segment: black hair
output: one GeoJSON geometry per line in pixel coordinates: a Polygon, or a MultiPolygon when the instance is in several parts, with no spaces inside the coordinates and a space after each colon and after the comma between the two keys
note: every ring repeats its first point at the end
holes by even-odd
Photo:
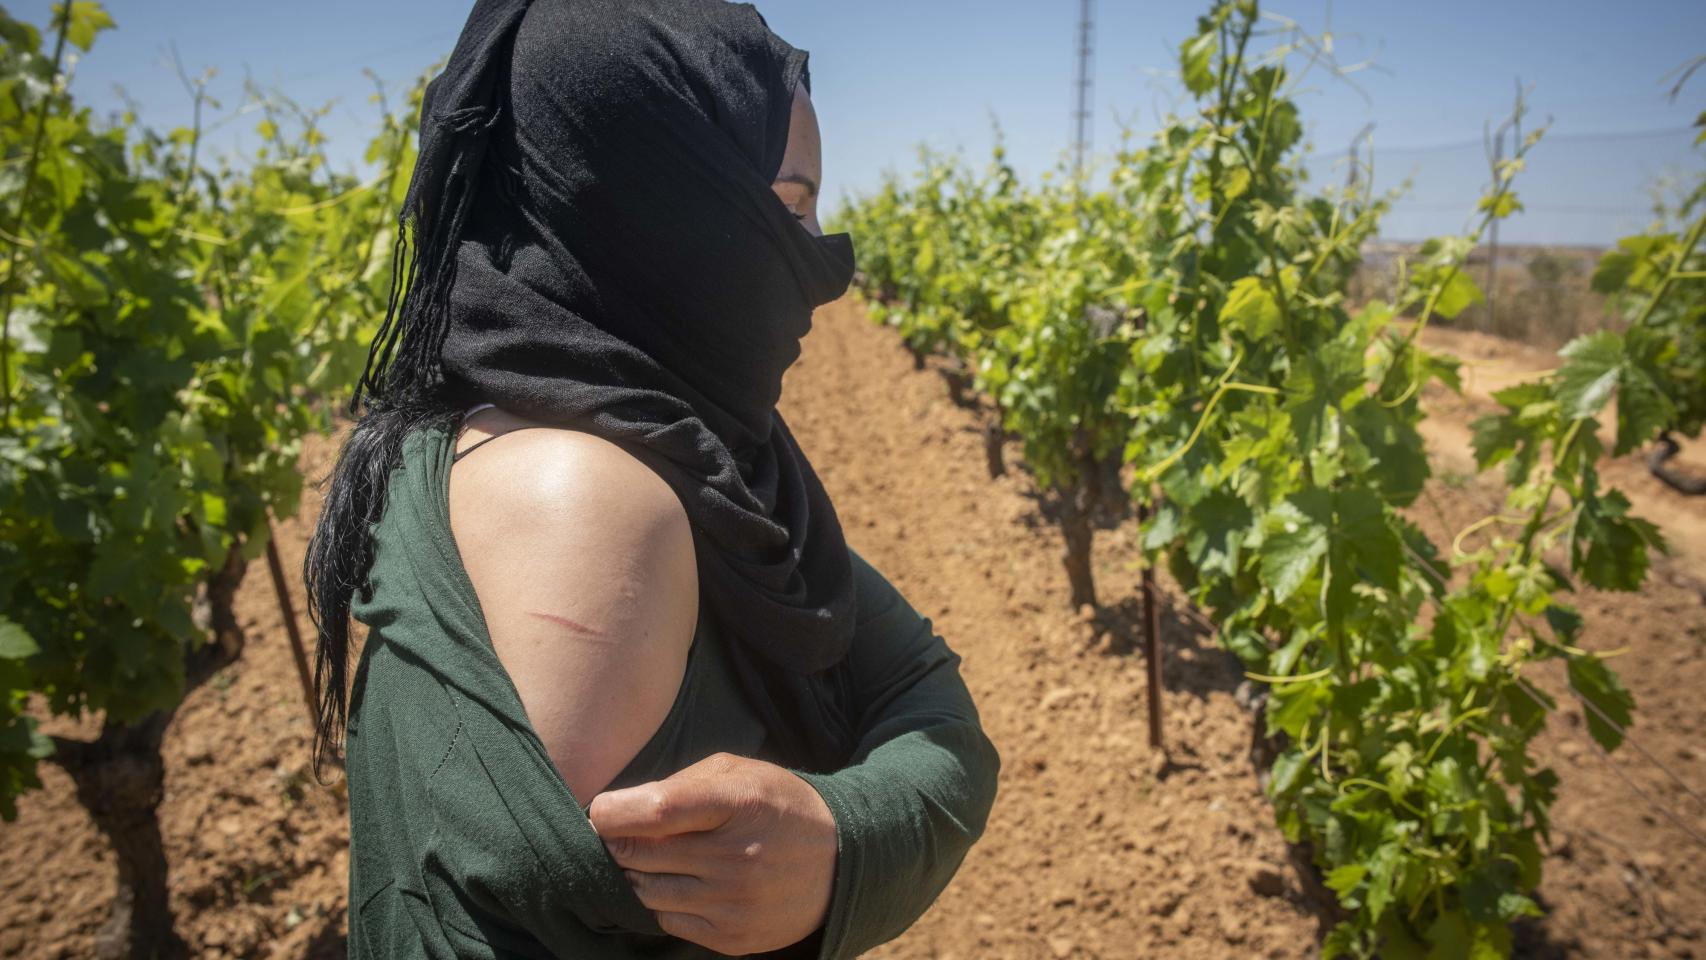
{"type": "MultiPolygon", "coordinates": [[[[385,317],[370,345],[366,366],[347,409],[358,418],[341,446],[335,466],[321,484],[325,497],[302,564],[309,614],[317,633],[313,683],[316,708],[312,766],[318,779],[328,762],[340,762],[348,719],[351,611],[357,590],[365,596],[374,553],[369,529],[384,516],[390,475],[400,461],[403,441],[418,428],[452,425],[471,398],[445,380],[440,359],[450,325],[447,301],[455,275],[456,251],[476,195],[489,182],[503,206],[511,206],[517,186],[513,171],[501,160],[484,164],[487,135],[508,113],[495,105],[435,117],[440,150],[418,161],[415,181],[431,184],[405,198],[393,247],[390,293],[385,317]]],[[[422,115],[430,111],[430,93],[422,115]]]]}
{"type": "Polygon", "coordinates": [[[357,590],[365,592],[374,552],[368,529],[384,515],[389,475],[399,461],[403,441],[416,428],[455,421],[461,405],[442,397],[428,396],[374,406],[354,424],[341,447],[336,465],[324,484],[325,498],[303,562],[309,613],[317,632],[313,681],[316,706],[312,767],[318,779],[329,761],[340,763],[348,715],[351,609],[357,590]]]}

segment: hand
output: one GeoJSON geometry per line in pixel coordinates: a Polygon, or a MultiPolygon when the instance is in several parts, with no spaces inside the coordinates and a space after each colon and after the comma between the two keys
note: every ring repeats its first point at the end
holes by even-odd
{"type": "Polygon", "coordinates": [[[837,827],[828,806],[812,785],[781,766],[720,752],[662,780],[598,794],[588,808],[589,819],[617,863],[622,866],[640,901],[654,911],[664,932],[724,954],[738,955],[775,950],[801,941],[825,921],[832,894],[837,854],[837,827]]]}

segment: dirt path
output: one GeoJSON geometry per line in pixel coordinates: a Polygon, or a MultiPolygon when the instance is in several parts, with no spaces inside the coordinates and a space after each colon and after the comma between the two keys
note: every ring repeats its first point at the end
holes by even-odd
{"type": "MultiPolygon", "coordinates": [[[[1240,671],[1187,620],[1164,612],[1167,729],[1174,765],[1160,778],[1146,742],[1141,658],[1123,650],[1138,623],[1131,524],[1099,533],[1095,555],[1104,614],[1096,623],[1067,610],[1059,540],[1023,470],[991,482],[984,468],[978,416],[950,404],[941,377],[915,370],[897,339],[846,300],[822,309],[784,392],[783,411],[833,497],[851,542],[896,584],[964,658],[964,673],[1003,758],[1002,787],[988,830],[942,897],[908,933],[871,954],[880,958],[1135,958],[1308,957],[1314,923],[1297,903],[1295,882],[1244,753],[1250,724],[1231,696],[1240,671]]],[[[244,660],[189,700],[168,738],[163,825],[181,928],[201,957],[342,958],[346,840],[342,802],[306,780],[307,720],[264,569],[255,569],[243,587],[240,611],[252,634],[244,660]]],[[[1689,831],[1706,833],[1706,810],[1638,752],[1621,750],[1614,764],[1591,751],[1575,712],[1566,709],[1542,744],[1563,779],[1543,897],[1555,913],[1524,940],[1528,955],[1693,957],[1705,953],[1706,850],[1691,846],[1689,831]]],[[[46,767],[46,788],[22,799],[20,821],[0,828],[0,956],[83,957],[102,917],[114,874],[108,847],[72,800],[67,779],[46,767]]],[[[1673,560],[1661,564],[1647,593],[1582,597],[1592,637],[1634,649],[1617,663],[1638,699],[1636,740],[1697,789],[1706,779],[1700,744],[1706,732],[1706,612],[1673,560]]],[[[1436,441],[1442,474],[1421,517],[1436,538],[1497,506],[1495,488],[1449,464],[1459,442],[1436,441]]],[[[299,566],[307,527],[303,519],[280,525],[285,566],[299,566]]],[[[313,445],[309,476],[323,475],[330,444],[313,445]]],[[[1539,681],[1561,691],[1561,677],[1542,674],[1539,681]]]]}

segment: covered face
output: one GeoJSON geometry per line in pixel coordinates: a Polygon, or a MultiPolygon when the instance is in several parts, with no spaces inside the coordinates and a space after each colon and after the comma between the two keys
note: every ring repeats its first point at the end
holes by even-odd
{"type": "Polygon", "coordinates": [[[575,362],[589,338],[608,334],[636,347],[684,384],[713,427],[733,448],[763,442],[785,369],[796,359],[814,308],[843,294],[855,267],[849,235],[819,236],[775,188],[778,175],[809,175],[815,166],[815,116],[788,153],[797,89],[810,92],[807,54],[776,37],[753,6],[714,0],[535,0],[521,18],[498,93],[508,108],[498,119],[459,255],[443,361],[446,373],[476,385],[495,368],[542,376],[579,376],[575,362]],[[533,299],[551,302],[549,314],[528,305],[533,299]],[[568,366],[545,367],[557,352],[568,366]]]}

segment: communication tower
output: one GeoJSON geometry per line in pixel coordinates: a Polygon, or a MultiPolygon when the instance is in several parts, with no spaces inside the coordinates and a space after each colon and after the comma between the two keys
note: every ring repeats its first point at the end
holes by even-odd
{"type": "Polygon", "coordinates": [[[1091,100],[1093,79],[1094,23],[1094,0],[1082,0],[1077,35],[1077,75],[1075,84],[1074,137],[1073,142],[1075,178],[1081,177],[1090,147],[1092,132],[1091,100]]]}

